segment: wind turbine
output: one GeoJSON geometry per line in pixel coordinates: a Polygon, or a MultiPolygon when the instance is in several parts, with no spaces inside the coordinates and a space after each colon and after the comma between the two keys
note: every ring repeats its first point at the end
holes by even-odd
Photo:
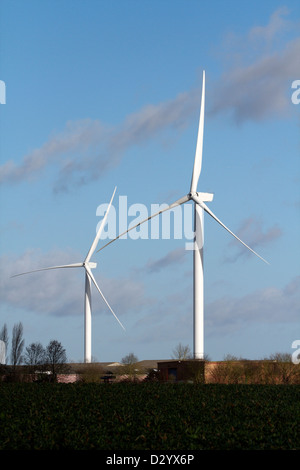
{"type": "Polygon", "coordinates": [[[203,71],[202,93],[199,123],[197,141],[192,178],[189,193],[163,209],[153,214],[121,234],[102,247],[99,251],[125,234],[138,226],[163,212],[174,208],[189,201],[194,201],[194,232],[195,234],[193,255],[193,355],[194,359],[204,359],[204,292],[203,259],[204,231],[203,227],[204,217],[204,211],[208,214],[249,250],[262,260],[268,264],[266,260],[259,255],[245,243],[236,235],[222,222],[216,216],[207,206],[204,202],[211,202],[213,199],[213,194],[207,193],[197,192],[197,188],[202,166],[203,137],[204,129],[205,86],[205,71],[203,71]]]}
{"type": "Polygon", "coordinates": [[[91,281],[93,283],[111,312],[124,330],[126,330],[110,306],[99,287],[91,270],[97,267],[97,263],[90,261],[93,254],[96,248],[103,229],[105,225],[110,208],[115,194],[116,188],[115,188],[111,199],[104,217],[103,218],[99,229],[86,257],[83,262],[65,265],[55,266],[40,269],[11,276],[15,277],[26,274],[47,270],[65,268],[85,268],[85,289],[84,312],[84,359],[85,363],[91,363],[91,315],[92,311],[91,306],[91,281]]]}

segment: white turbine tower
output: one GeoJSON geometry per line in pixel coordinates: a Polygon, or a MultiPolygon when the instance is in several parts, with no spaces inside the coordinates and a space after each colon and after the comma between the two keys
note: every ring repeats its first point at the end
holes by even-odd
{"type": "Polygon", "coordinates": [[[115,189],[99,229],[86,257],[83,262],[65,265],[56,266],[44,268],[11,276],[15,277],[26,274],[47,270],[65,268],[74,268],[83,267],[85,270],[85,290],[84,313],[84,361],[87,363],[91,362],[91,311],[92,313],[91,304],[91,282],[93,282],[106,304],[116,319],[124,330],[126,330],[108,303],[97,283],[91,270],[97,267],[97,263],[90,261],[93,254],[96,248],[103,229],[105,225],[110,208],[115,194],[116,188],[115,189]]]}
{"type": "Polygon", "coordinates": [[[2,340],[0,340],[0,364],[6,364],[6,345],[4,341],[2,340]]]}
{"type": "Polygon", "coordinates": [[[197,142],[191,184],[189,193],[178,200],[127,230],[101,248],[99,251],[125,234],[138,226],[163,212],[174,208],[189,201],[194,201],[194,217],[195,233],[194,248],[193,271],[193,353],[194,359],[204,359],[204,288],[203,265],[203,255],[204,233],[203,227],[204,211],[206,212],[216,221],[249,250],[261,259],[268,264],[263,258],[247,245],[215,216],[205,203],[213,200],[213,194],[207,193],[197,192],[197,188],[202,166],[203,135],[204,129],[205,86],[205,72],[203,72],[202,96],[201,101],[200,115],[197,142]]]}

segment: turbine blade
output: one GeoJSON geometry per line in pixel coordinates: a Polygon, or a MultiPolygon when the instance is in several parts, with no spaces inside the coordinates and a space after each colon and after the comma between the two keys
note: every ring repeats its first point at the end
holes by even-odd
{"type": "Polygon", "coordinates": [[[85,260],[85,262],[89,262],[89,261],[95,250],[97,245],[103,229],[105,225],[112,202],[116,191],[116,186],[113,193],[113,194],[106,212],[101,223],[100,227],[92,244],[85,260]]]}
{"type": "Polygon", "coordinates": [[[205,97],[205,71],[203,71],[202,95],[201,99],[201,103],[199,123],[197,142],[195,156],[193,172],[190,191],[192,193],[196,192],[199,178],[201,172],[202,162],[203,141],[204,125],[204,119],[205,97]]]}
{"type": "Polygon", "coordinates": [[[99,287],[92,273],[90,268],[87,266],[85,266],[85,268],[92,281],[102,297],[104,301],[108,307],[111,312],[114,316],[122,328],[125,330],[124,326],[123,325],[114,312],[110,306],[102,292],[99,287]]]}
{"type": "Polygon", "coordinates": [[[259,258],[267,264],[269,264],[269,263],[245,243],[236,235],[224,224],[218,219],[215,215],[198,196],[193,196],[192,199],[198,204],[215,220],[233,236],[242,244],[259,258]]]}
{"type": "Polygon", "coordinates": [[[63,265],[55,266],[51,267],[43,268],[36,270],[31,271],[18,274],[17,274],[10,277],[15,277],[27,274],[43,271],[48,270],[64,268],[68,268],[83,267],[83,263],[77,263],[73,264],[63,265]]]}
{"type": "Polygon", "coordinates": [[[147,218],[143,220],[137,224],[131,227],[127,230],[120,234],[97,251],[98,252],[102,250],[113,242],[120,238],[127,233],[142,224],[148,221],[154,217],[164,212],[184,203],[190,200],[190,196],[186,195],[168,206],[165,208],[153,214],[147,218]]]}

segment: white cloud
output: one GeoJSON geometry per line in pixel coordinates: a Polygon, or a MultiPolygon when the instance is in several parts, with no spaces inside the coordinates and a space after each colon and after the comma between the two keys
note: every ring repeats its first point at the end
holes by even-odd
{"type": "Polygon", "coordinates": [[[54,185],[55,192],[67,191],[73,186],[83,185],[100,178],[108,169],[112,168],[120,162],[126,150],[135,145],[140,145],[149,140],[161,135],[168,129],[180,129],[186,125],[189,117],[198,109],[198,101],[193,98],[198,91],[193,90],[189,92],[180,94],[173,99],[156,105],[149,105],[134,113],[128,115],[120,125],[113,127],[106,126],[99,121],[90,119],[74,122],[68,122],[64,130],[51,137],[44,145],[30,152],[18,163],[11,160],[4,163],[0,168],[0,183],[16,183],[33,179],[39,177],[46,168],[52,165],[58,166],[58,175],[54,185]]]}
{"type": "Polygon", "coordinates": [[[227,64],[223,74],[215,85],[211,99],[210,115],[214,115],[223,112],[229,112],[237,123],[241,123],[247,120],[260,120],[274,116],[284,117],[290,108],[290,102],[291,94],[290,90],[292,81],[300,76],[300,66],[299,57],[300,41],[299,34],[294,34],[298,26],[284,17],[288,12],[284,7],[274,12],[266,26],[254,26],[243,38],[232,35],[228,43],[230,56],[226,55],[227,64]]]}
{"type": "Polygon", "coordinates": [[[175,98],[157,105],[150,105],[146,106],[139,111],[128,116],[120,128],[116,131],[112,137],[110,144],[113,150],[120,149],[125,149],[133,145],[135,145],[154,137],[169,128],[179,129],[186,126],[188,120],[199,107],[199,103],[194,99],[198,92],[196,89],[191,91],[179,94],[175,98]]]}
{"type": "Polygon", "coordinates": [[[269,24],[263,26],[259,25],[254,27],[249,31],[248,36],[249,40],[252,41],[258,42],[266,47],[270,47],[276,36],[290,30],[293,26],[292,21],[285,17],[290,13],[287,7],[280,7],[270,16],[269,24]]]}
{"type": "Polygon", "coordinates": [[[26,155],[18,165],[13,161],[8,161],[0,167],[0,183],[17,183],[21,181],[33,179],[41,174],[44,169],[48,166],[54,164],[66,165],[70,164],[72,154],[72,163],[76,162],[76,155],[84,156],[87,150],[94,146],[107,134],[107,130],[102,125],[99,121],[93,121],[89,119],[75,122],[68,122],[64,130],[51,137],[48,141],[39,148],[33,150],[26,155]]]}
{"type": "MultiPolygon", "coordinates": [[[[14,184],[39,177],[46,168],[53,165],[57,167],[57,177],[54,183],[54,192],[67,191],[73,187],[87,184],[100,178],[110,169],[119,164],[126,151],[136,145],[141,145],[151,139],[164,136],[168,130],[181,129],[188,125],[189,119],[196,117],[198,112],[200,97],[199,89],[192,89],[179,94],[175,98],[154,105],[150,104],[127,116],[118,126],[108,126],[98,120],[89,119],[67,123],[65,129],[52,136],[40,147],[31,151],[21,159],[9,160],[0,166],[0,183],[9,183],[14,184]]],[[[229,52],[222,52],[226,62],[224,73],[211,89],[207,107],[208,114],[213,115],[228,111],[238,123],[248,120],[259,120],[276,116],[283,117],[291,105],[291,82],[300,77],[300,63],[299,59],[300,39],[297,30],[298,25],[287,17],[289,13],[284,7],[273,12],[266,26],[254,26],[242,38],[231,34],[230,40],[225,41],[229,52]]]]}
{"type": "Polygon", "coordinates": [[[286,322],[289,323],[295,323],[299,321],[300,289],[300,275],[291,281],[285,287],[281,288],[271,286],[254,292],[243,297],[224,297],[213,302],[207,305],[206,314],[206,321],[208,329],[212,331],[217,329],[218,333],[229,333],[233,331],[237,331],[247,326],[247,324],[260,323],[270,324],[286,322]]]}

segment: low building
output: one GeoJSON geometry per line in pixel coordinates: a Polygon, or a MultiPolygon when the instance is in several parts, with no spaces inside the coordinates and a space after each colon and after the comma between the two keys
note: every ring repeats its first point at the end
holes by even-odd
{"type": "Polygon", "coordinates": [[[201,360],[172,360],[168,361],[158,362],[157,365],[159,376],[159,380],[165,382],[186,382],[205,383],[205,361],[201,360]]]}

